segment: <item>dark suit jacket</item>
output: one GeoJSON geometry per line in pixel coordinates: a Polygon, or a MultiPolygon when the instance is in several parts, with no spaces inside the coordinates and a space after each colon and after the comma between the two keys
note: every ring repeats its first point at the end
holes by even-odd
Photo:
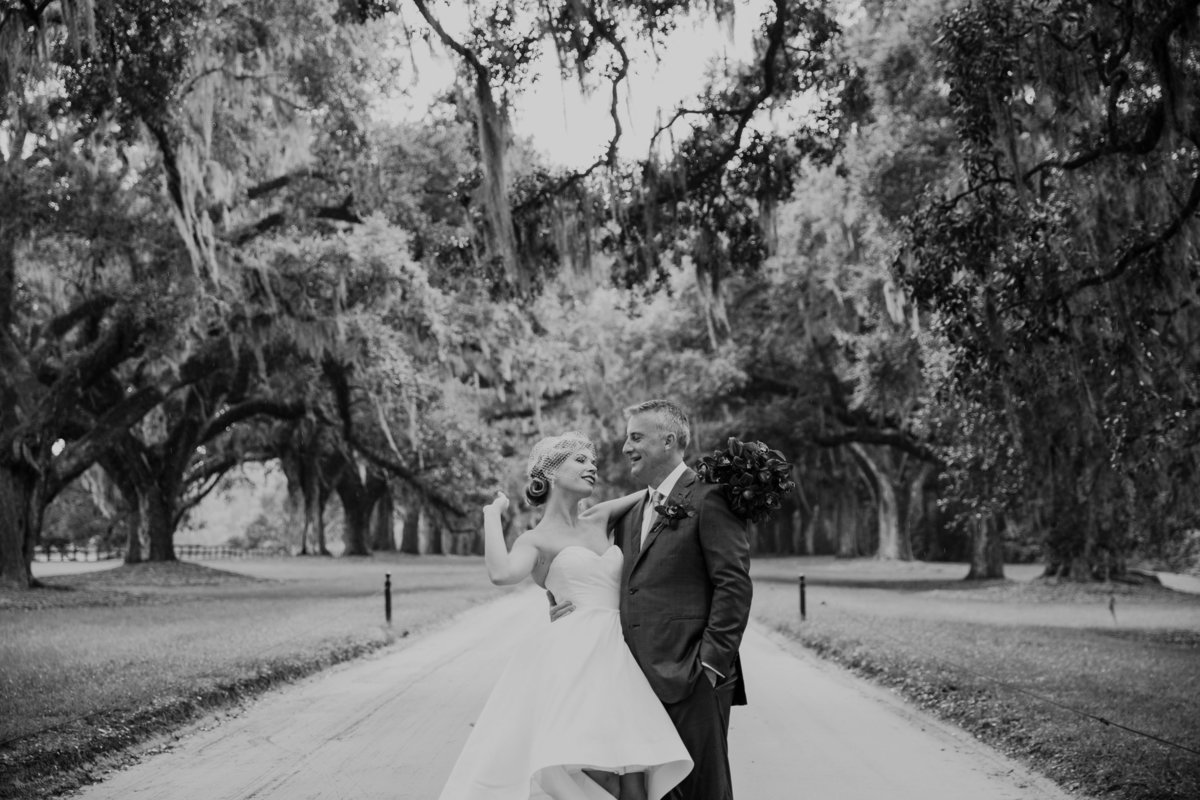
{"type": "Polygon", "coordinates": [[[660,517],[635,554],[628,546],[632,536],[640,530],[646,503],[644,499],[617,521],[614,539],[625,555],[619,608],[625,640],[659,698],[665,703],[676,703],[690,695],[698,680],[703,679],[701,662],[707,663],[735,683],[734,704],[745,704],[745,690],[737,652],[748,620],[752,593],[749,571],[749,546],[745,523],[732,513],[718,486],[702,482],[690,468],[680,478],[666,502],[696,511],[694,516],[673,523],[660,517]]]}

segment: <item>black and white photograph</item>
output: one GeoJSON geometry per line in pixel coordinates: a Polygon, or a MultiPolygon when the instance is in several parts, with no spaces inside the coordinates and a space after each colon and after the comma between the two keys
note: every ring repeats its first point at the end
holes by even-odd
{"type": "Polygon", "coordinates": [[[0,800],[1197,800],[1200,796],[1200,0],[0,0],[0,800]]]}

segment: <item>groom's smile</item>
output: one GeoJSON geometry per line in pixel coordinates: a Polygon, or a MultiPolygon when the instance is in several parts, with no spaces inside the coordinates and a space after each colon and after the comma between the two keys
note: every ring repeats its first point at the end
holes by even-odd
{"type": "Polygon", "coordinates": [[[674,466],[669,447],[668,439],[673,439],[663,427],[656,414],[635,414],[629,418],[627,424],[627,436],[622,451],[628,459],[631,477],[637,482],[656,487],[674,466]]]}

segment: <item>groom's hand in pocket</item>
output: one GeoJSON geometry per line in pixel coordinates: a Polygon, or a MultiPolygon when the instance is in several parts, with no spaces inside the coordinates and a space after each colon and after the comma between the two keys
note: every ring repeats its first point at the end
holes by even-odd
{"type": "Polygon", "coordinates": [[[568,601],[561,603],[557,603],[552,592],[546,591],[547,597],[551,606],[550,611],[550,620],[553,622],[574,611],[575,607],[572,602],[568,601]]]}
{"type": "Polygon", "coordinates": [[[722,681],[721,677],[716,671],[709,667],[704,666],[702,670],[706,677],[714,688],[722,681]]]}

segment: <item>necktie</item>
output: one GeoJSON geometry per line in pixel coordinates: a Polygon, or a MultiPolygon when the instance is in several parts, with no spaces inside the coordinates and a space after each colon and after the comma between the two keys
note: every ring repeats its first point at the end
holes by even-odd
{"type": "Polygon", "coordinates": [[[652,490],[646,505],[643,517],[643,521],[639,543],[640,548],[640,540],[644,540],[645,537],[651,529],[659,516],[655,510],[655,507],[661,504],[665,498],[658,490],[652,490]]]}

